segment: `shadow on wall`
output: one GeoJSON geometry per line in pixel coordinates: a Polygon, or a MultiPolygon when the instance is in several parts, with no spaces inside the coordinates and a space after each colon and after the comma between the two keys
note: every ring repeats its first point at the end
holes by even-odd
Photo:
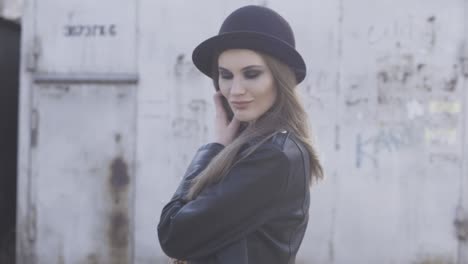
{"type": "Polygon", "coordinates": [[[6,263],[11,264],[15,263],[15,247],[16,205],[17,165],[18,103],[19,81],[20,35],[20,26],[13,22],[0,18],[0,106],[0,216],[0,263],[6,263]]]}

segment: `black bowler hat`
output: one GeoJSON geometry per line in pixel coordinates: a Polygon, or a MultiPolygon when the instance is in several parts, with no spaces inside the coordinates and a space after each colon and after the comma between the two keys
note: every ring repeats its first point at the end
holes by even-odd
{"type": "Polygon", "coordinates": [[[227,17],[224,21],[217,36],[212,37],[199,44],[194,50],[192,54],[192,59],[196,67],[206,75],[212,78],[212,74],[215,52],[221,52],[228,49],[248,49],[265,53],[278,59],[289,66],[295,73],[298,84],[305,78],[306,72],[306,66],[304,61],[300,54],[296,51],[294,34],[288,22],[276,12],[268,8],[261,6],[249,5],[236,10],[227,17]]]}

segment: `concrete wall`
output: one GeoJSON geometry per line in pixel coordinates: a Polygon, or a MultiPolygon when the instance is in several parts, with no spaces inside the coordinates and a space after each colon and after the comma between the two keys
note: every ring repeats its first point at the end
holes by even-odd
{"type": "Polygon", "coordinates": [[[220,24],[231,11],[244,4],[263,4],[275,9],[289,20],[296,33],[297,48],[303,54],[308,66],[307,79],[297,88],[310,115],[316,142],[325,167],[326,180],[312,188],[309,228],[298,257],[299,263],[467,263],[466,243],[454,225],[457,213],[466,211],[467,153],[467,115],[468,95],[466,87],[466,3],[460,0],[438,1],[411,0],[402,2],[361,0],[352,1],[247,1],[139,1],[135,3],[108,1],[97,4],[91,0],[62,3],[32,0],[26,3],[23,40],[19,177],[18,249],[19,263],[102,263],[167,263],[157,241],[156,228],[161,209],[171,196],[197,147],[212,140],[213,105],[211,99],[213,89],[210,81],[195,69],[190,58],[193,48],[201,41],[217,33],[220,24]]]}
{"type": "Polygon", "coordinates": [[[19,21],[22,15],[22,9],[23,1],[21,0],[0,0],[0,17],[10,20],[19,21]]]}

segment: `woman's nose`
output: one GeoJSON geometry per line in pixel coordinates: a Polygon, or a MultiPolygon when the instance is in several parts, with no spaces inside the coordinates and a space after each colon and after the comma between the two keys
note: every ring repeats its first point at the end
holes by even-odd
{"type": "Polygon", "coordinates": [[[237,95],[244,94],[246,91],[242,84],[241,80],[234,78],[233,83],[232,81],[231,92],[230,90],[231,95],[237,95]]]}

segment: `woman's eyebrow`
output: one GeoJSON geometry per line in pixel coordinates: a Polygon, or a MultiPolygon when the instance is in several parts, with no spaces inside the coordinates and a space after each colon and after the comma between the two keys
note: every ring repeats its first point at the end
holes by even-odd
{"type": "MultiPolygon", "coordinates": [[[[247,66],[241,69],[242,71],[245,70],[253,68],[261,68],[264,66],[260,65],[250,65],[248,66],[247,66]]],[[[222,67],[218,67],[219,70],[227,71],[231,71],[227,69],[222,67]]]]}

